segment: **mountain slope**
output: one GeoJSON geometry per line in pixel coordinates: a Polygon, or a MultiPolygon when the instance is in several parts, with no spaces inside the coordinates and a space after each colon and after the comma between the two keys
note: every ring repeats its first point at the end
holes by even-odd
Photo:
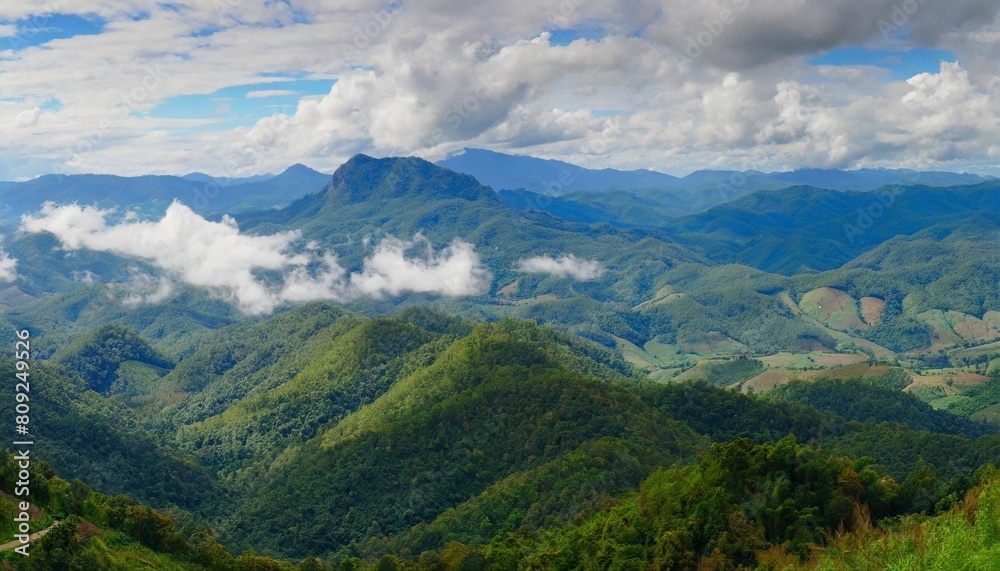
{"type": "Polygon", "coordinates": [[[59,295],[50,295],[28,304],[8,311],[9,319],[15,323],[28,326],[44,341],[37,353],[37,357],[47,357],[76,338],[108,323],[117,322],[129,328],[170,356],[183,356],[198,346],[201,335],[231,323],[241,317],[235,308],[224,301],[212,298],[209,293],[193,288],[181,288],[172,300],[159,304],[145,304],[137,306],[128,302],[129,287],[120,287],[125,284],[83,286],[59,295]]]}
{"type": "Polygon", "coordinates": [[[160,415],[169,428],[181,423],[196,422],[222,412],[234,402],[256,391],[267,390],[293,377],[322,345],[357,326],[363,320],[329,304],[313,303],[289,310],[261,322],[241,321],[206,334],[197,348],[188,355],[160,382],[145,395],[138,395],[128,401],[130,405],[136,407],[145,419],[160,415]]]}
{"type": "Polygon", "coordinates": [[[759,192],[699,214],[676,219],[665,225],[669,230],[713,260],[729,263],[742,263],[767,271],[789,275],[803,271],[831,270],[839,267],[897,235],[912,235],[935,226],[953,224],[975,215],[1000,216],[1000,187],[995,182],[980,185],[948,188],[914,187],[887,187],[875,193],[841,192],[804,187],[759,192]]]}
{"type": "Polygon", "coordinates": [[[204,421],[184,426],[175,437],[179,446],[195,453],[208,465],[224,471],[241,482],[250,477],[246,474],[265,469],[278,454],[290,446],[299,445],[314,437],[326,425],[330,424],[373,401],[391,387],[394,382],[409,371],[432,360],[443,348],[431,343],[437,338],[434,334],[404,321],[382,318],[359,325],[317,351],[317,357],[304,366],[295,377],[269,390],[258,389],[223,412],[204,421]]]}
{"type": "MultiPolygon", "coordinates": [[[[850,471],[871,470],[869,483],[886,482],[888,473],[907,491],[898,502],[873,499],[877,486],[858,497],[880,514],[912,513],[918,500],[934,502],[968,488],[962,479],[981,463],[1000,458],[1000,441],[994,434],[973,440],[979,427],[918,403],[901,392],[824,389],[834,384],[821,382],[787,399],[762,399],[697,383],[659,385],[639,376],[619,356],[592,343],[527,322],[509,320],[477,324],[417,307],[390,317],[366,318],[317,302],[256,322],[241,322],[210,334],[167,375],[137,387],[143,394],[100,396],[46,364],[38,364],[40,428],[50,439],[41,453],[63,472],[113,491],[128,491],[159,506],[176,504],[194,519],[212,518],[228,547],[290,557],[329,555],[336,564],[350,554],[374,561],[390,552],[410,559],[462,545],[468,553],[545,560],[545,553],[583,554],[593,546],[590,523],[618,513],[616,506],[634,506],[634,495],[672,481],[683,487],[670,492],[691,507],[711,496],[774,511],[748,512],[748,527],[730,528],[731,535],[762,524],[767,541],[822,541],[824,527],[850,520],[852,502],[831,503],[837,489],[856,491],[850,471]],[[922,459],[943,475],[940,484],[916,489],[922,459]],[[692,466],[708,443],[740,440],[724,450],[692,466]],[[807,402],[870,422],[852,422],[795,401],[807,402]],[[789,434],[814,445],[768,444],[789,434]],[[845,455],[878,457],[880,465],[845,460],[845,455]],[[768,529],[769,516],[786,523],[768,529]],[[800,526],[786,536],[783,525],[800,526]],[[789,492],[788,480],[804,493],[789,492]]],[[[718,527],[702,527],[691,519],[702,540],[679,539],[678,548],[699,550],[717,540],[718,527]]],[[[106,328],[69,345],[61,354],[75,354],[118,329],[106,328]]],[[[656,538],[680,524],[655,520],[656,538]]],[[[636,536],[618,537],[610,535],[628,546],[636,536]]]]}
{"type": "Polygon", "coordinates": [[[126,365],[134,369],[163,369],[172,368],[174,364],[171,360],[157,351],[146,341],[124,326],[117,324],[109,324],[73,341],[54,355],[52,360],[79,375],[91,390],[102,393],[109,391],[117,383],[116,391],[121,392],[127,388],[129,374],[121,368],[126,365]]]}
{"type": "Polygon", "coordinates": [[[251,229],[261,226],[285,225],[301,229],[309,236],[333,232],[353,225],[358,233],[374,228],[370,220],[391,221],[397,229],[408,222],[412,233],[421,228],[433,225],[439,217],[438,211],[460,217],[448,221],[457,225],[456,232],[469,232],[480,219],[480,211],[504,210],[503,203],[493,192],[470,177],[439,168],[419,159],[376,159],[358,154],[339,168],[326,188],[276,212],[253,213],[237,217],[242,228],[251,229]]]}
{"type": "MultiPolygon", "coordinates": [[[[88,389],[77,379],[67,375],[56,366],[33,362],[31,370],[31,427],[38,440],[34,451],[68,479],[80,479],[105,492],[112,494],[125,493],[158,507],[177,506],[185,510],[208,514],[226,496],[209,472],[190,461],[157,445],[151,436],[141,429],[130,411],[88,389]]],[[[14,362],[3,361],[0,368],[8,378],[14,378],[14,362]]],[[[14,402],[13,384],[5,384],[0,393],[9,402],[14,402]]]]}
{"type": "Polygon", "coordinates": [[[191,203],[203,183],[170,176],[145,176],[131,178],[107,175],[83,174],[79,175],[46,175],[30,181],[15,184],[0,190],[0,202],[3,206],[0,216],[6,220],[17,221],[23,213],[38,211],[44,202],[94,204],[102,208],[117,208],[126,210],[139,205],[144,213],[161,213],[175,198],[191,203]]]}
{"type": "Polygon", "coordinates": [[[283,207],[308,194],[320,191],[330,180],[330,176],[316,171],[300,164],[295,164],[276,176],[260,180],[249,179],[245,181],[229,182],[216,191],[212,188],[204,189],[205,194],[218,193],[215,197],[206,197],[205,205],[202,210],[216,214],[228,214],[283,207]]]}
{"type": "MultiPolygon", "coordinates": [[[[677,261],[697,259],[672,243],[663,233],[652,230],[620,229],[609,226],[570,223],[542,212],[521,213],[510,207],[494,192],[471,177],[453,172],[417,158],[374,159],[360,154],[339,168],[331,184],[322,192],[307,197],[281,210],[247,214],[236,218],[242,229],[257,232],[271,232],[293,229],[301,230],[305,238],[334,249],[347,264],[359,265],[363,252],[361,238],[367,236],[376,241],[388,235],[409,239],[420,233],[439,248],[458,238],[473,243],[495,277],[498,289],[524,275],[516,270],[518,260],[543,255],[557,257],[571,253],[580,258],[598,260],[609,268],[608,277],[591,284],[579,284],[573,287],[596,289],[596,283],[603,283],[624,299],[636,300],[636,281],[647,281],[677,261]]],[[[566,288],[567,282],[562,280],[549,286],[566,288]]]]}
{"type": "Polygon", "coordinates": [[[5,569],[48,571],[76,569],[148,569],[179,570],[251,568],[280,571],[291,567],[273,559],[247,554],[235,558],[216,542],[210,529],[193,534],[166,515],[123,495],[113,497],[99,492],[78,479],[69,484],[47,463],[34,456],[28,471],[32,485],[29,497],[14,498],[15,483],[20,476],[19,460],[5,452],[0,459],[0,542],[4,542],[4,550],[0,552],[0,565],[5,569]],[[25,546],[14,536],[20,531],[14,518],[21,513],[19,502],[30,500],[28,509],[31,543],[25,546]],[[26,549],[19,553],[16,548],[26,549]]]}
{"type": "Polygon", "coordinates": [[[536,326],[510,322],[480,326],[469,336],[454,343],[429,366],[397,382],[384,395],[299,448],[289,449],[262,480],[228,530],[231,535],[287,554],[332,551],[365,537],[361,531],[377,524],[379,534],[394,534],[482,492],[497,479],[544,463],[591,440],[613,435],[646,447],[651,457],[665,462],[691,455],[700,440],[682,425],[643,405],[633,393],[605,382],[584,379],[559,362],[557,348],[536,326]],[[292,512],[276,513],[270,507],[304,495],[313,498],[312,518],[324,524],[311,528],[299,525],[293,543],[275,532],[293,526],[292,512]],[[270,522],[267,530],[245,523],[264,519],[270,522]]]}

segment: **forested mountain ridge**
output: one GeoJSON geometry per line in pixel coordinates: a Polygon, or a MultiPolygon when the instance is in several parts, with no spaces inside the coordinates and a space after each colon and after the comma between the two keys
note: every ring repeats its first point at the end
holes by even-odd
{"type": "Polygon", "coordinates": [[[128,384],[137,380],[129,377],[146,375],[161,376],[174,365],[173,361],[159,352],[146,341],[124,326],[117,324],[109,324],[79,338],[56,353],[51,359],[80,376],[91,390],[103,393],[111,391],[123,392],[128,388],[128,384]]]}
{"type": "MultiPolygon", "coordinates": [[[[875,519],[934,509],[944,498],[964,493],[977,466],[1000,457],[995,430],[928,409],[906,394],[898,407],[885,407],[886,395],[865,386],[898,391],[899,375],[848,391],[829,385],[827,397],[813,392],[762,399],[701,384],[653,384],[613,352],[577,338],[520,321],[479,324],[418,307],[371,320],[322,303],[303,306],[255,324],[235,324],[212,335],[164,375],[104,396],[87,389],[82,377],[65,376],[55,364],[109,339],[124,342],[123,358],[149,345],[121,326],[101,328],[68,345],[40,372],[47,387],[79,404],[57,406],[43,390],[39,404],[58,414],[39,418],[50,444],[38,451],[61,472],[144,498],[157,507],[181,506],[188,520],[211,522],[228,548],[295,558],[316,555],[338,563],[359,555],[368,561],[385,560],[386,553],[416,562],[422,552],[445,558],[461,545],[462,560],[480,558],[494,566],[530,559],[545,569],[554,565],[546,553],[563,553],[583,562],[594,555],[590,523],[620,517],[636,490],[647,494],[667,480],[691,478],[695,496],[730,481],[789,477],[838,505],[863,498],[875,519]],[[782,448],[785,460],[756,471],[707,476],[727,454],[774,455],[774,450],[741,444],[705,455],[710,444],[745,439],[768,446],[790,433],[807,446],[782,448]],[[119,418],[120,428],[133,437],[148,431],[161,458],[124,454],[125,440],[93,440],[94,423],[73,423],[74,411],[105,410],[90,419],[119,418]],[[137,479],[103,477],[79,459],[98,452],[63,448],[85,434],[114,456],[117,473],[147,468],[137,479]],[[822,465],[834,475],[818,484],[800,482],[794,474],[822,465]],[[860,474],[864,493],[842,482],[851,469],[860,474]],[[201,498],[175,495],[182,483],[197,486],[201,498]],[[868,410],[858,424],[812,406],[840,414],[868,410]],[[186,458],[188,475],[179,474],[169,458],[186,458]],[[180,479],[149,488],[157,473],[180,479]],[[927,464],[941,479],[914,476],[927,464]],[[829,462],[827,455],[877,459],[829,462]],[[889,453],[886,437],[905,445],[889,453]]],[[[819,529],[856,525],[851,509],[796,501],[796,510],[771,523],[764,506],[741,524],[693,523],[703,539],[681,540],[676,561],[741,560],[793,537],[792,547],[826,543],[819,529]],[[725,532],[751,541],[717,551],[725,532]],[[800,519],[816,506],[822,519],[800,519]]],[[[729,501],[740,503],[741,491],[732,488],[729,501]]],[[[674,518],[649,525],[674,527],[674,518]]]]}
{"type": "Polygon", "coordinates": [[[418,294],[282,307],[271,317],[246,317],[214,292],[181,283],[163,303],[129,303],[129,275],[159,272],[153,262],[84,250],[68,253],[52,235],[15,235],[5,248],[30,264],[8,292],[36,297],[4,312],[6,322],[37,334],[39,389],[40,456],[67,478],[80,478],[105,494],[126,493],[175,517],[184,530],[212,526],[227,549],[292,559],[316,555],[332,566],[420,568],[602,567],[657,562],[666,567],[754,565],[767,553],[797,566],[834,543],[839,528],[860,532],[868,519],[892,527],[912,514],[941,515],[990,482],[975,471],[999,458],[1000,291],[996,274],[996,183],[946,188],[889,187],[870,193],[798,187],[757,192],[698,214],[663,220],[644,190],[620,199],[594,192],[589,214],[573,220],[584,197],[561,197],[568,219],[527,207],[537,196],[498,193],[474,179],[414,158],[379,159],[358,155],[318,188],[289,205],[236,215],[239,233],[298,232],[311,249],[333,253],[352,272],[381,238],[426,239],[428,252],[461,238],[471,244],[493,278],[489,293],[453,300],[418,294]],[[601,269],[590,276],[524,271],[524,259],[572,255],[601,269]],[[886,209],[853,243],[845,228],[876,202],[886,209]]]}
{"type": "Polygon", "coordinates": [[[946,226],[968,221],[970,216],[979,216],[996,221],[1000,215],[1000,186],[993,181],[976,185],[943,188],[923,186],[888,186],[866,193],[823,190],[813,187],[795,187],[755,193],[698,214],[669,221],[666,225],[673,233],[684,236],[683,241],[697,247],[713,260],[726,263],[738,262],[772,272],[792,275],[798,272],[832,270],[838,268],[895,236],[910,236],[937,226],[946,226]]]}
{"type": "Polygon", "coordinates": [[[217,542],[211,530],[206,528],[195,532],[179,527],[172,518],[124,495],[111,496],[98,492],[79,479],[70,482],[63,479],[44,461],[33,461],[26,472],[32,485],[30,496],[15,497],[7,492],[14,491],[14,482],[24,477],[17,457],[5,452],[0,460],[0,541],[4,541],[4,550],[0,552],[0,564],[3,568],[33,571],[62,571],[75,569],[111,570],[144,568],[149,569],[220,570],[264,569],[276,571],[296,569],[309,570],[324,568],[318,560],[307,559],[296,565],[249,553],[234,557],[217,542]],[[22,534],[21,523],[27,524],[32,538],[27,545],[15,536],[22,534]],[[28,501],[28,520],[14,521],[22,515],[21,502],[28,501]]]}
{"type": "MultiPolygon", "coordinates": [[[[954,187],[895,186],[868,193],[799,187],[760,191],[702,213],[666,221],[657,228],[627,227],[585,217],[575,222],[535,210],[521,212],[474,179],[414,158],[374,158],[358,155],[337,170],[327,186],[286,207],[237,215],[241,231],[251,233],[302,232],[303,240],[325,250],[350,269],[359,269],[374,242],[390,236],[441,248],[459,238],[471,244],[493,280],[486,294],[457,300],[414,294],[355,301],[347,307],[371,315],[423,303],[475,318],[527,317],[621,350],[632,363],[663,379],[684,375],[706,360],[743,356],[768,357],[790,352],[807,367],[866,359],[898,359],[918,367],[945,368],[993,354],[968,351],[1000,340],[1000,298],[987,270],[996,256],[996,182],[954,187]],[[553,265],[569,254],[597,270],[583,280],[569,274],[522,271],[522,262],[534,259],[553,265]],[[859,212],[880,214],[868,222],[858,220],[859,212]]],[[[41,298],[33,303],[20,302],[10,316],[21,323],[39,323],[55,349],[79,334],[112,319],[122,319],[155,342],[168,342],[171,349],[188,352],[199,335],[240,319],[237,312],[202,289],[179,287],[168,304],[127,309],[129,284],[136,274],[157,275],[148,263],[85,250],[68,254],[47,234],[19,236],[7,246],[13,255],[30,262],[9,292],[41,298]],[[86,285],[98,279],[113,285],[86,285]],[[107,294],[119,302],[106,304],[107,294]]]]}
{"type": "MultiPolygon", "coordinates": [[[[992,289],[978,286],[971,274],[959,282],[939,271],[947,249],[968,251],[975,242],[993,243],[988,230],[998,211],[996,183],[944,188],[896,185],[869,194],[798,187],[757,192],[702,213],[662,222],[661,228],[622,227],[586,217],[573,223],[540,211],[519,212],[474,179],[414,158],[373,159],[360,154],[339,168],[327,186],[289,206],[236,216],[243,231],[253,233],[294,231],[337,254],[342,263],[357,268],[370,241],[392,236],[406,240],[420,235],[439,248],[459,238],[473,244],[494,279],[488,295],[457,302],[434,300],[440,307],[472,315],[509,316],[536,319],[616,348],[627,342],[645,353],[634,360],[675,369],[692,365],[689,359],[662,359],[660,349],[704,356],[816,351],[851,353],[850,344],[881,356],[890,353],[918,357],[968,341],[991,342],[988,313],[1000,309],[992,289]],[[591,280],[518,271],[520,261],[538,256],[558,257],[569,253],[605,271],[591,280]],[[845,325],[832,325],[825,316],[813,321],[806,296],[825,287],[846,293],[860,304],[854,318],[846,308],[845,325]],[[985,321],[981,334],[949,333],[936,312],[966,314],[944,318],[985,321]],[[870,258],[898,258],[903,248],[910,268],[923,265],[919,273],[864,261],[870,258]],[[887,319],[863,318],[863,297],[888,305],[887,319]],[[969,303],[957,303],[934,292],[946,288],[977,296],[969,303]],[[876,205],[885,213],[866,224],[858,222],[858,213],[876,205]],[[750,267],[765,270],[748,280],[731,278],[750,267]]],[[[133,267],[155,274],[139,260],[125,265],[116,256],[86,252],[67,257],[43,234],[13,240],[8,249],[20,259],[32,260],[28,273],[15,284],[24,292],[44,298],[46,283],[80,297],[80,274],[128,283],[133,267]]],[[[190,315],[192,305],[207,306],[194,295],[170,310],[188,313],[171,317],[182,331],[200,331],[207,316],[217,327],[234,317],[205,306],[213,315],[190,315]]],[[[399,306],[432,302],[425,296],[403,296],[359,303],[367,311],[385,312],[399,306]]],[[[994,254],[985,251],[957,256],[963,277],[994,254]]],[[[109,313],[97,307],[74,314],[109,313]]],[[[156,327],[155,335],[169,335],[169,328],[156,327]]],[[[97,291],[85,304],[98,305],[97,291]]]]}

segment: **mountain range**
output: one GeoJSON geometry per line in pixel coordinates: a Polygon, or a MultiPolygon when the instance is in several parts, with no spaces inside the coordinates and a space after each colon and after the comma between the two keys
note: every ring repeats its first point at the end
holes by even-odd
{"type": "MultiPolygon", "coordinates": [[[[1000,311],[997,292],[983,285],[982,268],[996,255],[997,182],[953,187],[891,186],[870,193],[799,187],[757,192],[693,215],[679,216],[644,227],[567,220],[545,211],[517,208],[475,179],[415,158],[376,159],[358,155],[343,165],[326,186],[285,206],[235,215],[241,230],[255,235],[299,231],[303,239],[334,252],[347,268],[360,268],[367,251],[364,244],[395,236],[407,239],[419,235],[440,247],[459,237],[474,245],[493,281],[482,297],[448,300],[413,294],[352,302],[349,306],[377,312],[424,303],[474,315],[527,317],[580,334],[613,348],[628,348],[644,366],[689,367],[695,361],[680,354],[664,359],[664,346],[698,355],[815,350],[837,352],[858,343],[880,355],[898,354],[916,358],[976,340],[987,342],[997,335],[992,312],[1000,311]],[[568,254],[597,264],[604,273],[585,281],[550,273],[527,273],[518,269],[520,261],[541,255],[555,259],[568,254]],[[843,325],[822,314],[812,319],[807,294],[830,290],[856,309],[846,306],[843,325]],[[889,308],[875,318],[862,316],[862,299],[889,308]],[[969,332],[942,325],[938,313],[969,324],[969,332]],[[945,295],[957,288],[963,295],[945,295]]],[[[44,298],[46,290],[72,292],[85,307],[103,304],[101,288],[81,288],[76,276],[88,270],[107,282],[125,283],[136,268],[155,274],[156,269],[137,259],[125,264],[113,254],[83,251],[67,256],[44,234],[30,234],[11,241],[6,247],[12,256],[33,261],[10,294],[44,298]]],[[[292,178],[300,169],[291,169],[283,175],[257,183],[276,188],[281,178],[292,178]]],[[[76,316],[107,314],[96,306],[90,311],[73,310],[76,316]]],[[[33,315],[36,305],[28,305],[13,314],[33,315]]],[[[38,308],[55,308],[58,300],[37,303],[38,308]]],[[[191,306],[170,304],[181,314],[191,306]]],[[[208,311],[225,316],[221,306],[208,311]]]]}
{"type": "MultiPolygon", "coordinates": [[[[192,229],[225,233],[226,255],[239,260],[239,238],[289,236],[286,248],[307,259],[298,275],[265,269],[249,277],[269,292],[294,278],[314,289],[346,276],[422,281],[456,240],[466,242],[489,282],[480,292],[450,297],[412,288],[308,303],[285,302],[271,315],[246,315],[223,285],[206,287],[155,257],[70,247],[57,231],[19,232],[16,220],[51,200],[139,210],[141,218],[156,220],[175,198],[205,186],[206,177],[66,177],[65,188],[45,178],[4,188],[10,195],[6,252],[18,260],[17,277],[6,289],[1,331],[32,330],[33,409],[42,461],[33,526],[52,529],[30,565],[0,552],[0,562],[37,568],[300,569],[712,568],[878,568],[906,558],[877,542],[925,537],[929,545],[962,545],[991,562],[989,521],[1000,521],[990,501],[1000,490],[992,464],[1000,461],[1000,182],[961,175],[928,174],[923,183],[876,185],[881,172],[812,172],[814,185],[776,183],[782,172],[730,200],[668,205],[684,191],[653,187],[603,187],[605,181],[668,181],[663,174],[602,172],[593,188],[552,196],[528,189],[496,190],[480,178],[420,159],[354,156],[329,177],[298,166],[272,178],[232,181],[186,219],[192,229]],[[132,290],[172,279],[168,294],[150,301],[132,290]],[[394,238],[407,244],[398,258],[375,255],[394,238]],[[342,273],[321,273],[334,259],[342,273]]],[[[0,463],[0,490],[9,493],[14,463],[0,463]]],[[[519,157],[518,178],[548,172],[519,157]]],[[[171,252],[195,263],[212,252],[171,252]]],[[[0,397],[13,402],[13,386],[5,384],[0,397]]],[[[13,509],[0,494],[0,516],[13,509]]],[[[10,378],[16,365],[0,358],[10,378]]],[[[0,517],[0,534],[14,532],[0,517]]],[[[503,155],[487,156],[499,170],[503,155]]]]}
{"type": "Polygon", "coordinates": [[[613,169],[593,170],[561,161],[543,159],[522,155],[513,155],[480,149],[465,149],[437,163],[446,168],[473,176],[497,190],[522,190],[558,196],[579,192],[646,189],[700,191],[721,187],[732,187],[734,192],[743,193],[802,185],[841,191],[872,191],[887,185],[920,185],[937,187],[978,184],[994,178],[975,174],[901,169],[861,169],[857,170],[811,169],[767,173],[755,170],[740,171],[728,170],[698,170],[682,178],[649,170],[624,171],[613,169]]]}
{"type": "Polygon", "coordinates": [[[470,175],[496,190],[512,205],[521,209],[545,210],[564,219],[588,223],[605,222],[621,225],[658,226],[669,218],[698,213],[755,192],[801,186],[840,191],[869,192],[891,185],[942,187],[983,183],[994,179],[974,174],[896,169],[862,169],[858,170],[806,169],[784,172],[701,170],[681,178],[648,170],[626,171],[612,169],[592,170],[563,162],[477,149],[466,149],[437,164],[470,175]]]}
{"type": "Polygon", "coordinates": [[[213,178],[196,172],[182,177],[166,176],[123,177],[111,175],[47,175],[25,182],[0,184],[0,222],[18,222],[23,214],[38,211],[45,202],[63,203],[76,203],[136,212],[145,216],[161,215],[173,200],[180,200],[202,214],[214,215],[281,206],[321,188],[330,181],[328,176],[301,165],[293,165],[279,175],[238,179],[213,178]]]}

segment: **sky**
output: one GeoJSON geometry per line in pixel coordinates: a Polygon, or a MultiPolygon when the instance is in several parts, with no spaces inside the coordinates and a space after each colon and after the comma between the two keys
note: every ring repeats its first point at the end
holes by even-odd
{"type": "Polygon", "coordinates": [[[197,0],[4,0],[0,5],[0,180],[23,180],[50,173],[183,174],[196,171],[232,177],[278,172],[297,162],[329,172],[358,152],[377,156],[416,155],[436,161],[469,146],[563,160],[594,168],[648,168],[677,175],[708,168],[771,170],[878,167],[953,170],[999,175],[1000,133],[1000,4],[992,0],[513,0],[197,0]]]}

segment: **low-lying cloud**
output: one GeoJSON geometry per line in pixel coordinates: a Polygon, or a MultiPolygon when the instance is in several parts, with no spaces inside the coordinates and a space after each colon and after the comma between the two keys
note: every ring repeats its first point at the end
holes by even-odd
{"type": "Polygon", "coordinates": [[[17,259],[13,258],[4,250],[0,247],[0,282],[12,282],[16,280],[18,276],[17,269],[17,259]]]}
{"type": "Polygon", "coordinates": [[[175,293],[172,281],[165,277],[156,278],[136,268],[130,268],[131,277],[124,283],[124,294],[120,299],[123,305],[129,308],[135,308],[143,305],[160,303],[168,300],[175,293]]]}
{"type": "Polygon", "coordinates": [[[563,277],[572,277],[581,281],[591,281],[599,278],[604,274],[605,270],[599,262],[590,260],[583,260],[576,258],[573,254],[556,258],[545,256],[535,257],[519,261],[517,267],[518,271],[529,273],[543,273],[563,277]]]}
{"type": "MultiPolygon", "coordinates": [[[[493,277],[482,265],[473,245],[457,240],[437,254],[421,235],[410,242],[391,237],[382,241],[364,261],[361,271],[350,273],[338,264],[336,257],[321,252],[312,245],[303,245],[298,231],[262,236],[242,234],[234,219],[225,216],[219,223],[206,220],[179,202],[174,202],[159,221],[127,220],[111,225],[108,219],[113,211],[90,206],[45,204],[39,216],[25,215],[22,220],[22,229],[29,233],[53,233],[67,250],[90,249],[143,259],[159,269],[171,280],[205,288],[237,305],[242,311],[252,314],[267,314],[284,304],[323,300],[348,301],[353,299],[415,292],[454,296],[475,295],[487,291],[493,277]],[[408,257],[407,252],[418,245],[426,246],[426,254],[421,257],[408,257]]],[[[169,284],[157,283],[152,296],[144,296],[143,302],[161,302],[169,293],[169,284]]]]}

